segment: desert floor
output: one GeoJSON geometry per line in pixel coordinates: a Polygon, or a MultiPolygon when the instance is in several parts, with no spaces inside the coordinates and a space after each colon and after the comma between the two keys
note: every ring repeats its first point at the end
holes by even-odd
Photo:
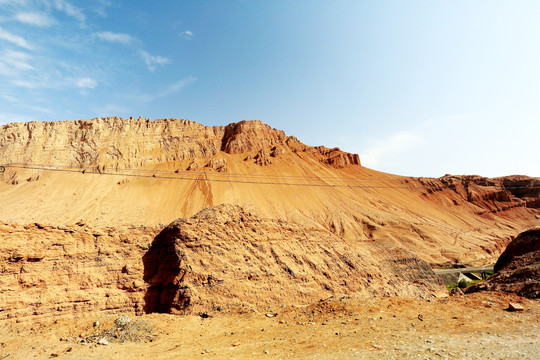
{"type": "Polygon", "coordinates": [[[361,300],[352,298],[327,299],[305,307],[284,306],[264,309],[221,309],[208,314],[183,316],[166,314],[130,315],[132,322],[123,328],[116,326],[115,321],[121,314],[108,313],[75,318],[65,318],[34,323],[5,322],[0,331],[0,359],[60,358],[73,359],[249,359],[257,358],[284,359],[540,359],[540,302],[506,294],[486,292],[425,300],[390,298],[361,300]],[[521,312],[511,312],[507,310],[509,302],[520,303],[525,309],[521,312]],[[107,345],[96,344],[108,332],[107,345]]]}

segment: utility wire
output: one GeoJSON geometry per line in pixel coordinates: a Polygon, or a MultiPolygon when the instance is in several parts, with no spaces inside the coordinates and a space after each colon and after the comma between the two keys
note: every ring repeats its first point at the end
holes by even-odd
{"type": "MultiPolygon", "coordinates": [[[[63,172],[70,173],[87,173],[114,176],[118,176],[142,178],[149,178],[169,180],[200,181],[227,183],[254,184],[261,185],[274,185],[320,187],[341,188],[382,189],[425,189],[425,186],[405,185],[365,185],[337,184],[298,182],[257,181],[234,179],[225,179],[209,178],[210,173],[204,172],[199,172],[187,177],[182,175],[176,176],[169,176],[157,175],[161,170],[155,170],[137,169],[143,172],[152,172],[152,175],[146,174],[139,174],[103,171],[90,171],[78,168],[32,164],[10,164],[5,167],[35,170],[63,172]]],[[[529,186],[519,186],[511,187],[502,185],[503,189],[511,190],[512,189],[540,189],[540,183],[529,186]]],[[[383,178],[373,179],[367,179],[345,178],[352,182],[357,181],[402,181],[395,179],[387,179],[383,178]]],[[[307,180],[312,179],[322,180],[315,177],[309,177],[283,176],[285,179],[290,178],[307,180]]],[[[245,176],[241,174],[227,174],[219,176],[227,176],[231,175],[240,176],[245,176]]],[[[456,186],[448,186],[449,189],[456,189],[456,186]]],[[[165,172],[174,173],[170,171],[162,171],[165,172]]],[[[212,173],[211,176],[218,175],[212,173]]],[[[133,168],[128,170],[135,171],[133,168]]]]}

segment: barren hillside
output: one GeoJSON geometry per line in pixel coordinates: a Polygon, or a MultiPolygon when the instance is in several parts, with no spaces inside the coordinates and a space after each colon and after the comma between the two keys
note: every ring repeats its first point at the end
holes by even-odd
{"type": "Polygon", "coordinates": [[[127,225],[148,226],[163,226],[178,218],[189,217],[207,207],[224,203],[238,205],[257,215],[330,231],[339,237],[352,241],[384,241],[403,246],[433,264],[494,261],[511,237],[524,228],[540,223],[540,179],[522,176],[488,179],[475,176],[447,176],[440,178],[407,178],[379,172],[361,166],[358,156],[335,149],[307,146],[296,139],[259,121],[245,121],[222,127],[210,127],[180,119],[149,120],[140,119],[101,118],[81,121],[14,123],[0,127],[0,161],[7,169],[0,177],[0,221],[21,224],[37,222],[59,227],[82,220],[99,227],[127,225]]]}

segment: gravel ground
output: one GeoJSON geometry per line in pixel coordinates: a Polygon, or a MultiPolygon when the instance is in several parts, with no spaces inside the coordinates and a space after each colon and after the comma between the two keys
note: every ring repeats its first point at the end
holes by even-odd
{"type": "Polygon", "coordinates": [[[260,357],[264,359],[540,359],[540,302],[502,293],[483,293],[428,300],[392,298],[362,300],[356,299],[330,299],[305,307],[287,307],[237,310],[225,309],[209,314],[207,318],[195,315],[177,316],[162,314],[151,314],[133,318],[137,336],[121,332],[132,328],[127,325],[117,331],[119,314],[100,314],[77,319],[64,318],[48,324],[8,323],[1,327],[0,359],[38,359],[56,357],[70,359],[251,359],[260,357]],[[511,312],[507,310],[509,302],[519,302],[526,309],[522,312],[511,312]],[[105,336],[116,336],[125,341],[106,340],[104,346],[97,343],[105,336]],[[99,338],[98,342],[79,340],[99,338]]]}

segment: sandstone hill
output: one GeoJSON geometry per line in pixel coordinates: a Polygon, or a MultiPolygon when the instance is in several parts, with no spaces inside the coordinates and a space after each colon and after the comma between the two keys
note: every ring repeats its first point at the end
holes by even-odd
{"type": "Polygon", "coordinates": [[[149,120],[143,119],[98,118],[90,120],[51,122],[12,123],[0,127],[0,164],[6,166],[6,172],[0,175],[0,221],[19,224],[40,223],[56,226],[75,223],[81,219],[100,227],[137,226],[164,226],[178,218],[190,217],[205,208],[224,203],[234,204],[265,218],[280,219],[308,227],[323,229],[349,240],[389,241],[407,248],[431,264],[441,265],[459,262],[480,263],[494,261],[511,236],[525,228],[540,223],[540,179],[520,176],[489,179],[477,176],[446,176],[439,178],[409,178],[378,172],[361,166],[359,156],[320,146],[306,146],[297,139],[258,121],[244,121],[225,126],[211,127],[180,119],[149,120]]]}
{"type": "Polygon", "coordinates": [[[248,306],[269,303],[306,304],[332,295],[425,297],[440,294],[441,289],[429,267],[465,263],[493,263],[513,234],[540,222],[540,179],[520,176],[489,179],[477,176],[444,176],[438,179],[401,177],[362,167],[358,156],[333,148],[306,146],[297,139],[258,121],[247,121],[213,128],[177,118],[163,120],[104,118],[82,121],[15,123],[0,127],[0,164],[7,170],[0,174],[0,252],[2,256],[0,279],[0,319],[18,319],[100,311],[167,311],[180,312],[201,311],[220,306],[248,306]]]}

